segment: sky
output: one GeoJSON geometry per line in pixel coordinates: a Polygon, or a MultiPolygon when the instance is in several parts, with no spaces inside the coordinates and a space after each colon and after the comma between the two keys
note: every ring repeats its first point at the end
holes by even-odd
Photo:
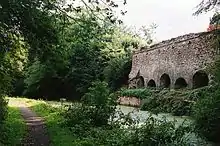
{"type": "Polygon", "coordinates": [[[191,15],[195,12],[197,6],[202,0],[127,0],[127,5],[123,6],[127,11],[126,15],[122,17],[124,24],[130,26],[134,26],[138,28],[144,25],[148,26],[153,23],[158,25],[155,36],[156,40],[160,41],[168,39],[189,33],[192,33],[206,31],[207,27],[208,27],[209,21],[213,13],[211,12],[202,14],[198,16],[191,15]]]}

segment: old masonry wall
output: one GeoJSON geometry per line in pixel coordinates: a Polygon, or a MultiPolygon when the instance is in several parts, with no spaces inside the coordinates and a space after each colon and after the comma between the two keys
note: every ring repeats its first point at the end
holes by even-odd
{"type": "Polygon", "coordinates": [[[168,87],[172,88],[187,87],[189,88],[206,85],[207,83],[202,82],[209,82],[211,76],[206,70],[208,64],[213,63],[216,52],[213,46],[213,41],[214,36],[212,32],[204,32],[200,33],[193,33],[177,37],[169,40],[163,41],[159,43],[154,45],[147,49],[142,49],[138,51],[134,52],[132,59],[132,67],[131,71],[129,75],[129,87],[134,88],[148,86],[155,87],[168,87]]]}

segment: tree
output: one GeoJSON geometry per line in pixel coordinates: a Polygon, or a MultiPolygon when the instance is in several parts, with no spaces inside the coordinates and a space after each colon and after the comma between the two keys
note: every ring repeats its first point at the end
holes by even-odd
{"type": "MultiPolygon", "coordinates": [[[[114,10],[119,5],[114,1],[105,0],[87,1],[82,0],[70,1],[66,3],[61,3],[61,1],[55,0],[48,1],[44,0],[22,0],[18,2],[10,0],[0,1],[0,9],[2,13],[0,17],[0,27],[2,39],[0,42],[4,49],[2,55],[8,57],[13,69],[6,76],[14,78],[13,83],[18,87],[13,94],[21,93],[24,84],[25,88],[24,95],[31,97],[43,97],[48,98],[52,97],[57,99],[61,97],[67,97],[71,100],[73,96],[80,97],[87,92],[88,88],[94,80],[104,80],[105,76],[104,71],[112,59],[117,58],[121,62],[120,56],[129,56],[133,48],[137,48],[147,40],[140,39],[140,36],[127,31],[118,24],[122,22],[114,15],[114,10]],[[18,52],[22,49],[26,51],[23,55],[22,67],[21,71],[16,70],[17,63],[20,60],[14,61],[13,56],[14,52],[18,52]],[[25,44],[23,48],[19,47],[13,51],[11,43],[20,37],[25,44]]],[[[122,69],[126,68],[126,75],[129,71],[130,60],[129,57],[121,57],[126,59],[125,63],[120,63],[125,67],[118,67],[122,69]]],[[[143,29],[143,35],[149,38],[147,29],[143,29]]],[[[121,3],[126,4],[126,0],[121,3]]],[[[17,55],[22,58],[21,54],[17,55]]],[[[126,13],[122,12],[123,16],[126,13]]]]}
{"type": "Polygon", "coordinates": [[[148,46],[153,43],[153,35],[156,28],[156,25],[152,25],[149,27],[143,26],[142,28],[138,30],[134,30],[121,27],[115,30],[113,38],[113,41],[108,48],[112,48],[116,47],[117,52],[112,51],[114,55],[112,55],[108,62],[108,65],[105,67],[104,72],[105,79],[109,86],[112,91],[118,90],[120,88],[124,85],[126,86],[128,83],[129,78],[128,76],[131,70],[132,62],[132,53],[134,50],[144,46],[148,46]]]}
{"type": "Polygon", "coordinates": [[[193,14],[196,15],[201,14],[201,13],[210,11],[214,9],[218,9],[218,8],[220,4],[220,0],[202,0],[200,4],[197,6],[197,11],[193,14]]]}

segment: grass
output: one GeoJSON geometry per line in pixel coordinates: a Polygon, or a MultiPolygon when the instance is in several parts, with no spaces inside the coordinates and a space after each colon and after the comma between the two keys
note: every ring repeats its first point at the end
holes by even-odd
{"type": "MultiPolygon", "coordinates": [[[[73,145],[73,142],[74,138],[71,133],[71,132],[67,127],[63,126],[61,126],[61,122],[64,121],[64,120],[61,114],[63,111],[63,109],[61,109],[61,104],[60,102],[52,101],[37,100],[24,98],[18,97],[14,98],[8,97],[6,99],[10,100],[9,101],[9,105],[18,107],[22,105],[25,105],[31,109],[38,115],[42,117],[45,121],[49,135],[51,141],[53,146],[68,146],[73,145]]],[[[6,126],[8,127],[6,133],[9,133],[7,137],[11,137],[9,139],[13,137],[16,139],[20,139],[18,137],[22,138],[21,137],[22,133],[15,132],[15,131],[12,126],[6,126]],[[14,135],[18,135],[17,138],[13,136],[13,132],[15,133],[14,135]]],[[[19,113],[20,112],[15,112],[14,114],[18,113],[17,114],[17,116],[12,114],[14,113],[12,111],[10,118],[15,117],[13,118],[20,119],[22,118],[18,117],[19,113]]],[[[21,129],[21,125],[17,125],[17,129],[16,130],[24,131],[25,130],[21,129]]],[[[19,143],[19,141],[18,140],[16,144],[13,142],[12,144],[13,146],[19,143]]],[[[10,110],[16,109],[18,108],[10,107],[10,110]]],[[[13,124],[11,120],[7,122],[9,124],[13,124]]],[[[24,122],[20,120],[19,121],[23,124],[25,123],[24,122]]],[[[0,145],[1,146],[1,142],[0,145]]]]}
{"type": "MultiPolygon", "coordinates": [[[[22,98],[8,98],[11,105],[15,105],[14,104],[18,105],[22,103],[28,106],[35,112],[45,120],[45,124],[46,124],[52,145],[57,146],[69,146],[78,144],[77,138],[79,141],[78,137],[76,137],[68,127],[62,123],[65,119],[62,115],[62,113],[66,111],[60,106],[62,104],[59,102],[50,102],[41,100],[37,100],[22,98]]],[[[139,114],[141,115],[146,113],[144,112],[143,112],[139,114]]],[[[144,115],[144,117],[149,117],[146,115],[144,115]]],[[[72,103],[67,103],[70,104],[72,103]]]]}
{"type": "Polygon", "coordinates": [[[49,135],[51,139],[52,145],[57,146],[69,146],[73,145],[74,138],[71,133],[71,132],[67,127],[61,126],[61,122],[64,121],[64,120],[61,114],[63,111],[62,109],[58,107],[54,107],[47,103],[43,101],[35,101],[39,103],[38,104],[34,104],[35,100],[31,100],[33,101],[29,104],[33,106],[29,107],[40,116],[44,118],[49,134],[49,135]]]}
{"type": "MultiPolygon", "coordinates": [[[[44,118],[50,138],[50,139],[52,143],[51,145],[58,146],[69,146],[74,145],[72,146],[78,145],[80,146],[92,144],[90,143],[88,144],[83,141],[73,133],[72,132],[67,126],[62,123],[65,119],[62,115],[62,113],[66,111],[60,106],[62,104],[59,102],[50,102],[41,100],[37,100],[22,98],[8,98],[9,100],[9,105],[14,105],[18,106],[20,104],[25,104],[28,106],[35,112],[40,116],[44,118]]],[[[12,134],[12,135],[9,134],[9,137],[17,139],[17,141],[15,140],[11,140],[9,141],[14,141],[13,144],[8,144],[9,146],[18,144],[22,134],[17,132],[12,128],[12,131],[8,132],[12,134]],[[12,132],[16,132],[16,136],[13,136],[12,132]]],[[[144,115],[145,113],[144,111],[139,113],[142,115],[145,117],[148,117],[148,115],[144,115]]],[[[86,142],[90,141],[90,138],[86,138],[85,141],[86,142]]],[[[19,125],[17,130],[20,131],[19,128],[22,128],[19,125]]],[[[21,131],[24,131],[24,130],[21,129],[21,131]]],[[[15,108],[10,108],[13,109],[15,108]]],[[[6,126],[9,127],[11,126],[6,126]]]]}
{"type": "Polygon", "coordinates": [[[2,138],[4,145],[10,146],[14,146],[19,144],[24,136],[25,136],[26,132],[27,132],[27,128],[23,119],[18,108],[16,107],[8,107],[8,115],[6,120],[3,126],[3,129],[1,133],[3,135],[2,138]]]}
{"type": "Polygon", "coordinates": [[[145,88],[141,88],[143,89],[122,89],[119,91],[119,95],[121,96],[134,97],[138,98],[143,99],[150,97],[152,94],[152,90],[145,88]]]}

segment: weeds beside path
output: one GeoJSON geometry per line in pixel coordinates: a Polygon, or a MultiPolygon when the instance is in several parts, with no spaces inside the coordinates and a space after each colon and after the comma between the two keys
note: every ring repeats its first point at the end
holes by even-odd
{"type": "Polygon", "coordinates": [[[44,122],[43,118],[40,117],[34,112],[29,108],[25,101],[19,100],[18,100],[15,98],[10,98],[9,101],[9,105],[13,105],[13,106],[18,108],[20,111],[25,123],[26,123],[27,129],[27,133],[25,137],[23,137],[23,139],[21,143],[22,146],[49,146],[50,144],[49,136],[45,125],[44,122]]]}
{"type": "Polygon", "coordinates": [[[28,126],[28,133],[26,137],[23,141],[22,144],[24,146],[49,146],[50,144],[50,142],[46,127],[44,123],[42,118],[37,116],[36,114],[27,107],[20,107],[21,113],[25,121],[27,126],[28,126]]]}
{"type": "Polygon", "coordinates": [[[9,104],[16,104],[16,106],[23,107],[25,106],[23,104],[39,116],[41,117],[41,121],[43,118],[43,122],[46,127],[47,132],[48,131],[47,135],[48,133],[50,140],[50,145],[55,146],[69,146],[74,145],[74,139],[75,139],[69,128],[65,126],[62,126],[61,123],[64,120],[61,114],[63,112],[63,108],[62,110],[59,102],[51,102],[40,100],[36,100],[24,98],[8,98],[9,100],[9,104]]]}
{"type": "Polygon", "coordinates": [[[9,106],[8,109],[8,115],[5,122],[4,122],[2,131],[0,133],[0,146],[15,146],[20,144],[22,140],[22,139],[26,134],[26,126],[24,121],[19,110],[19,108],[11,106],[9,106]]]}

